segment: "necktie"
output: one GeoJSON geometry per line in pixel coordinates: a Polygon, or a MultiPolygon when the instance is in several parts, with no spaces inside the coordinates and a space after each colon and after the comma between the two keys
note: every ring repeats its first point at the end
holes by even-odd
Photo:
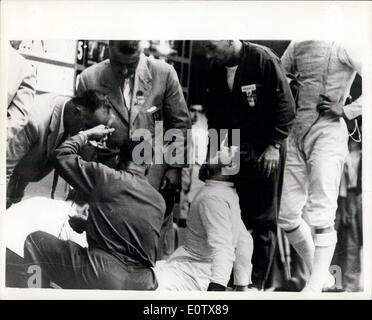
{"type": "Polygon", "coordinates": [[[131,102],[131,95],[132,97],[131,88],[131,80],[130,78],[126,78],[124,81],[124,85],[123,94],[126,106],[128,110],[130,110],[131,102]]]}

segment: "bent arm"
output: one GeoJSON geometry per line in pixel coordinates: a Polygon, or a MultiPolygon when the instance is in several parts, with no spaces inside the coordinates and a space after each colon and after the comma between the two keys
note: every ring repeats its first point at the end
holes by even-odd
{"type": "Polygon", "coordinates": [[[212,251],[211,255],[212,261],[210,282],[226,287],[230,278],[235,257],[233,242],[233,234],[230,216],[230,209],[227,203],[217,197],[209,197],[202,200],[199,207],[201,219],[207,234],[207,241],[212,251]]]}
{"type": "Polygon", "coordinates": [[[7,139],[6,160],[6,183],[8,183],[12,174],[14,170],[18,164],[28,153],[32,147],[37,141],[38,137],[38,128],[31,120],[27,125],[22,128],[18,133],[10,138],[8,135],[7,139]]]}
{"type": "Polygon", "coordinates": [[[268,58],[263,61],[262,69],[263,71],[263,81],[265,81],[265,87],[269,89],[270,94],[273,98],[273,104],[270,108],[269,112],[271,113],[272,129],[269,136],[269,141],[272,143],[277,143],[282,144],[284,139],[288,136],[294,120],[295,118],[295,103],[287,80],[285,74],[285,72],[281,64],[279,59],[272,58],[268,58]]]}
{"type": "MultiPolygon", "coordinates": [[[[361,76],[362,75],[361,70],[361,59],[359,56],[359,52],[356,48],[343,44],[339,46],[338,52],[338,56],[341,62],[349,67],[361,76]]],[[[344,113],[347,119],[351,120],[361,115],[362,115],[362,95],[350,104],[344,106],[344,113]]]]}
{"type": "Polygon", "coordinates": [[[55,168],[59,175],[78,191],[88,196],[94,189],[100,176],[102,171],[110,169],[96,162],[88,162],[83,160],[81,156],[78,154],[80,150],[88,141],[87,137],[82,134],[78,134],[68,139],[57,148],[54,154],[54,158],[56,162],[55,168]]]}
{"type": "Polygon", "coordinates": [[[10,61],[9,63],[10,67],[9,72],[7,120],[7,139],[8,145],[13,139],[17,139],[17,136],[24,128],[28,124],[30,111],[33,106],[36,87],[36,68],[13,49],[10,50],[10,61]]]}
{"type": "MultiPolygon", "coordinates": [[[[175,129],[173,136],[175,137],[174,141],[169,143],[167,147],[166,153],[170,153],[175,149],[177,155],[176,162],[171,164],[172,167],[185,167],[187,163],[187,147],[186,149],[187,130],[191,128],[191,121],[188,109],[183,95],[182,88],[179,82],[176,72],[172,66],[168,73],[165,96],[164,107],[164,126],[165,130],[175,129]]],[[[166,154],[166,158],[171,156],[166,154]]]]}
{"type": "Polygon", "coordinates": [[[250,283],[251,277],[252,265],[251,261],[253,250],[253,239],[251,235],[247,230],[243,222],[240,219],[240,224],[238,241],[236,246],[235,253],[236,258],[234,262],[233,268],[234,272],[234,285],[239,286],[246,286],[250,283]]]}

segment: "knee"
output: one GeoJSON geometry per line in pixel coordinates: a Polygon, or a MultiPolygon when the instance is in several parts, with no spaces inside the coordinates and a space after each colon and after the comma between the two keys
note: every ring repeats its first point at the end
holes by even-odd
{"type": "Polygon", "coordinates": [[[301,224],[303,212],[303,205],[301,204],[299,205],[300,200],[297,204],[287,200],[287,197],[282,197],[278,218],[278,224],[280,228],[286,231],[292,230],[296,228],[301,224]]]}
{"type": "Polygon", "coordinates": [[[324,229],[330,229],[328,228],[334,229],[334,225],[336,216],[336,211],[337,207],[322,207],[314,208],[314,206],[309,206],[309,207],[306,212],[306,217],[309,224],[312,228],[317,229],[323,230],[324,229]]]}
{"type": "Polygon", "coordinates": [[[323,230],[321,229],[317,229],[315,230],[314,239],[314,243],[316,247],[326,247],[334,245],[337,243],[337,234],[334,228],[328,228],[328,230],[323,229],[326,232],[319,233],[320,230],[323,230]]]}
{"type": "Polygon", "coordinates": [[[282,229],[286,231],[289,231],[298,228],[302,221],[302,219],[301,215],[294,214],[290,212],[284,213],[285,212],[281,210],[279,214],[278,221],[278,226],[282,229]]]}
{"type": "Polygon", "coordinates": [[[42,240],[47,233],[43,231],[37,231],[30,233],[26,238],[25,243],[29,244],[34,243],[38,241],[42,240]]]}

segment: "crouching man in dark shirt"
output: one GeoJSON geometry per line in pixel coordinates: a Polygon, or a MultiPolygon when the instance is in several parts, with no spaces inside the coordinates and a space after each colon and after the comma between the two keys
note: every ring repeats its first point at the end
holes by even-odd
{"type": "Polygon", "coordinates": [[[154,290],[158,286],[156,278],[151,268],[155,265],[158,241],[165,210],[165,203],[160,193],[149,184],[145,176],[148,165],[135,163],[132,158],[133,150],[140,146],[134,142],[130,142],[122,146],[120,153],[120,164],[118,170],[112,169],[100,163],[84,161],[78,154],[80,149],[90,140],[104,137],[114,130],[100,126],[81,132],[67,140],[56,150],[56,169],[61,176],[81,194],[90,205],[90,210],[86,225],[88,248],[84,248],[73,242],[61,240],[52,235],[40,231],[30,234],[26,239],[24,249],[25,259],[30,263],[40,266],[43,277],[66,289],[97,289],[154,290]]]}

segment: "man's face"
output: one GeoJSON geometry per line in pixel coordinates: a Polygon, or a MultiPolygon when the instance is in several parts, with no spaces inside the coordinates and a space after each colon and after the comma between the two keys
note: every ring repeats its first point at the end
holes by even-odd
{"type": "Polygon", "coordinates": [[[137,50],[134,54],[122,54],[116,46],[110,46],[110,61],[111,67],[116,77],[120,80],[131,77],[134,75],[140,59],[141,50],[137,50]]]}
{"type": "Polygon", "coordinates": [[[231,59],[233,55],[233,47],[230,42],[231,41],[225,40],[220,40],[218,41],[203,41],[203,46],[206,52],[206,58],[215,62],[220,65],[227,65],[228,63],[231,59]]]}
{"type": "Polygon", "coordinates": [[[190,108],[190,113],[192,124],[194,124],[198,121],[199,117],[199,116],[203,111],[203,107],[200,105],[192,105],[190,108]]]}
{"type": "Polygon", "coordinates": [[[103,106],[99,108],[94,112],[90,112],[85,108],[81,106],[76,106],[75,112],[74,116],[70,118],[67,124],[66,130],[68,131],[70,135],[76,135],[79,131],[88,129],[96,126],[101,124],[108,125],[112,116],[112,112],[110,108],[103,106]]]}
{"type": "Polygon", "coordinates": [[[82,109],[82,117],[86,128],[91,128],[101,124],[108,125],[110,125],[110,122],[112,122],[112,111],[110,108],[102,106],[103,107],[98,108],[94,113],[82,109]]]}

